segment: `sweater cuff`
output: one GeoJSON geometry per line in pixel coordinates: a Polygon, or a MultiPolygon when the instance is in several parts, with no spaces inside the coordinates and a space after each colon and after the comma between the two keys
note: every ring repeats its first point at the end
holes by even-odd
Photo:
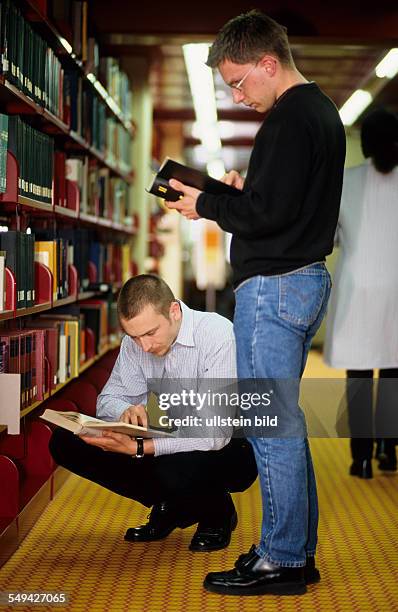
{"type": "Polygon", "coordinates": [[[207,219],[217,221],[217,212],[216,208],[215,197],[202,191],[198,197],[196,204],[196,210],[198,214],[202,217],[207,219]]]}

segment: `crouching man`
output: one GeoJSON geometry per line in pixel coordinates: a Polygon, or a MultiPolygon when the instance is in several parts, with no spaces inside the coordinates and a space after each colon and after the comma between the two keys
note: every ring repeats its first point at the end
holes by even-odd
{"type": "MultiPolygon", "coordinates": [[[[50,450],[55,461],[69,470],[118,494],[132,499],[152,509],[147,524],[127,529],[125,539],[134,542],[155,541],[166,537],[175,529],[199,523],[189,547],[191,551],[213,551],[226,547],[237,524],[237,515],[230,493],[245,490],[255,481],[257,471],[252,448],[245,438],[232,437],[232,429],[214,426],[211,437],[189,437],[181,426],[176,437],[144,439],[138,442],[127,435],[107,432],[101,437],[76,436],[61,428],[55,430],[50,441],[50,450]]],[[[194,382],[197,391],[207,390],[206,379],[236,379],[235,341],[231,322],[216,313],[194,311],[177,299],[164,281],[154,275],[140,275],[125,282],[118,300],[118,315],[125,334],[116,363],[108,381],[97,400],[97,416],[104,419],[148,426],[148,420],[145,406],[153,380],[161,381],[186,379],[194,382]]]]}

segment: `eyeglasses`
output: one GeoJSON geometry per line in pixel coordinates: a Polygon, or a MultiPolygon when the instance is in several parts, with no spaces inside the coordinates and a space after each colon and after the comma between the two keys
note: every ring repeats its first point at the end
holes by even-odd
{"type": "Polygon", "coordinates": [[[256,68],[257,64],[253,65],[248,71],[242,78],[238,83],[229,85],[231,88],[240,92],[244,91],[242,86],[245,80],[254,69],[256,68]]]}

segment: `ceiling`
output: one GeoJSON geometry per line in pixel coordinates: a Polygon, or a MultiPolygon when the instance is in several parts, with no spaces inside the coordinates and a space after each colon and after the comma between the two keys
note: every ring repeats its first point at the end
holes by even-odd
{"type": "MultiPolygon", "coordinates": [[[[312,0],[303,0],[299,2],[257,2],[256,6],[286,26],[297,66],[307,79],[316,81],[326,94],[340,107],[356,88],[368,86],[377,93],[374,104],[383,104],[398,112],[398,87],[397,78],[390,82],[377,80],[377,92],[373,70],[389,48],[398,46],[398,5],[396,1],[363,2],[336,1],[328,6],[312,0]]],[[[114,0],[94,0],[91,10],[99,38],[106,52],[121,58],[144,55],[151,59],[150,83],[154,101],[154,122],[158,126],[170,121],[182,121],[184,131],[187,161],[200,162],[199,142],[192,134],[192,123],[195,118],[181,45],[190,42],[211,42],[220,27],[230,18],[253,7],[252,3],[229,0],[228,6],[204,0],[196,6],[186,2],[181,4],[170,0],[157,6],[149,2],[138,9],[136,3],[114,0]]],[[[221,124],[226,166],[244,169],[247,164],[251,144],[263,116],[250,109],[233,104],[231,94],[215,70],[218,116],[221,124]]]]}

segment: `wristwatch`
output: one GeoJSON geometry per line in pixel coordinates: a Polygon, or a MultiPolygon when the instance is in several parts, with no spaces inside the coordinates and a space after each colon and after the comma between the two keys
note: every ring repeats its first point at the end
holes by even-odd
{"type": "Polygon", "coordinates": [[[137,447],[135,455],[132,456],[137,459],[142,459],[144,456],[145,455],[144,450],[144,440],[142,437],[139,437],[135,438],[137,445],[137,447]]]}

